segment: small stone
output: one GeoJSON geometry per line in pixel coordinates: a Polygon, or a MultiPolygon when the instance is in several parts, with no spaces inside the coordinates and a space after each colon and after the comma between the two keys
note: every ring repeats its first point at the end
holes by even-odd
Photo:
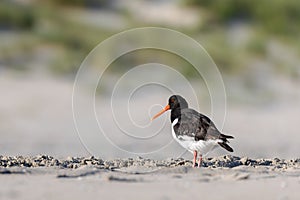
{"type": "Polygon", "coordinates": [[[67,161],[72,161],[73,159],[73,158],[69,156],[69,157],[66,158],[67,161]]]}
{"type": "Polygon", "coordinates": [[[184,161],[180,161],[175,164],[179,166],[181,165],[184,165],[186,163],[184,161]]]}
{"type": "Polygon", "coordinates": [[[41,160],[43,161],[39,162],[39,166],[46,166],[46,161],[45,160],[41,160]]]}
{"type": "Polygon", "coordinates": [[[247,165],[248,161],[248,158],[246,157],[244,157],[240,159],[240,161],[243,165],[247,165]]]}

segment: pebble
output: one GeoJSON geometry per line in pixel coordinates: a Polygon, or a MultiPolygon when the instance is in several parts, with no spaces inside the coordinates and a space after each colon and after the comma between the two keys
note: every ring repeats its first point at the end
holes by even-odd
{"type": "MultiPolygon", "coordinates": [[[[0,168],[17,167],[52,167],[67,168],[76,169],[82,166],[92,166],[103,169],[112,169],[128,167],[134,166],[153,167],[169,167],[188,166],[192,166],[192,161],[181,158],[170,158],[165,160],[161,160],[145,159],[141,157],[137,157],[136,159],[130,158],[124,159],[104,160],[93,156],[87,157],[68,157],[65,159],[56,159],[51,156],[47,155],[39,155],[32,157],[19,156],[13,157],[0,155],[0,168]]],[[[247,157],[242,157],[242,158],[235,156],[228,155],[224,156],[210,158],[203,158],[203,167],[214,168],[231,168],[244,166],[263,167],[272,167],[276,169],[281,169],[285,170],[289,168],[296,168],[300,169],[300,159],[285,160],[277,158],[271,159],[251,159],[247,157]]]]}

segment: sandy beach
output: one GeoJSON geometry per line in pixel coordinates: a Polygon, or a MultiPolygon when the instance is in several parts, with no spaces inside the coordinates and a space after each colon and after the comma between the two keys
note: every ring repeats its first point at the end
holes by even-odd
{"type": "Polygon", "coordinates": [[[192,162],[183,158],[160,160],[145,159],[140,157],[134,158],[108,160],[92,157],[70,157],[63,159],[58,159],[45,155],[41,155],[33,157],[14,157],[0,156],[0,174],[1,178],[0,199],[90,199],[94,198],[111,199],[185,199],[189,198],[222,199],[285,199],[299,199],[300,195],[298,190],[300,185],[300,159],[285,160],[276,158],[272,159],[252,159],[244,157],[226,156],[204,159],[202,168],[192,168],[192,162]]]}
{"type": "MultiPolygon", "coordinates": [[[[230,144],[235,148],[234,156],[219,156],[227,153],[220,149],[205,157],[202,169],[192,168],[192,155],[187,153],[183,154],[183,158],[178,158],[184,151],[176,142],[170,143],[169,149],[163,149],[151,157],[147,155],[138,158],[134,155],[130,156],[117,149],[112,149],[108,142],[102,138],[95,139],[86,135],[80,135],[91,138],[85,144],[89,147],[95,146],[96,151],[94,155],[100,158],[90,157],[80,140],[74,129],[71,107],[72,82],[70,81],[31,76],[20,79],[14,75],[7,74],[0,78],[0,88],[6,95],[2,96],[0,108],[1,127],[0,186],[0,199],[90,199],[94,198],[111,199],[186,199],[190,198],[209,199],[274,199],[287,200],[300,198],[299,188],[300,184],[299,136],[297,128],[299,112],[298,106],[299,91],[295,89],[292,94],[297,97],[279,104],[275,107],[261,107],[255,108],[248,106],[241,108],[229,105],[224,132],[232,134],[237,138],[230,144]],[[42,155],[31,157],[40,154],[46,154],[51,156],[42,155]],[[256,127],[261,127],[259,132],[256,127]],[[285,131],[288,126],[290,131],[285,131]],[[100,156],[96,155],[98,151],[100,156]]],[[[119,141],[122,145],[130,150],[155,148],[156,141],[147,141],[139,146],[130,139],[119,141]]],[[[172,140],[168,122],[161,135],[164,136],[164,143],[172,140]]],[[[98,132],[91,126],[84,134],[98,132]]],[[[121,136],[112,128],[113,136],[121,136]]]]}

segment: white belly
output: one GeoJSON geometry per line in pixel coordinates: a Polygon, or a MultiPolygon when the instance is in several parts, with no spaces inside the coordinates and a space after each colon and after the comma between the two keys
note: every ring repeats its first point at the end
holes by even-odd
{"type": "Polygon", "coordinates": [[[182,146],[189,151],[193,153],[195,150],[198,151],[199,154],[205,155],[211,151],[218,146],[218,142],[221,142],[221,140],[209,140],[205,141],[203,140],[195,141],[194,137],[184,136],[177,137],[175,133],[173,128],[174,126],[178,121],[178,119],[175,119],[172,124],[172,135],[175,140],[182,146]]]}

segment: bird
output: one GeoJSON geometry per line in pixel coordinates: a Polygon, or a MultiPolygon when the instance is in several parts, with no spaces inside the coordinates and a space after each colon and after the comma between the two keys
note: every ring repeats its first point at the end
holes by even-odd
{"type": "Polygon", "coordinates": [[[234,139],[234,137],[229,135],[222,134],[217,128],[211,119],[203,114],[198,112],[193,109],[189,108],[187,101],[183,97],[179,95],[173,95],[169,97],[167,106],[162,110],[154,116],[153,116],[151,120],[154,120],[167,111],[171,109],[171,113],[170,117],[172,125],[172,135],[175,140],[183,147],[193,154],[193,167],[197,167],[196,166],[197,155],[199,155],[199,159],[197,165],[200,168],[202,164],[203,155],[205,155],[214,149],[219,146],[225,149],[230,152],[233,152],[233,148],[228,145],[229,142],[228,139],[234,139]]]}

